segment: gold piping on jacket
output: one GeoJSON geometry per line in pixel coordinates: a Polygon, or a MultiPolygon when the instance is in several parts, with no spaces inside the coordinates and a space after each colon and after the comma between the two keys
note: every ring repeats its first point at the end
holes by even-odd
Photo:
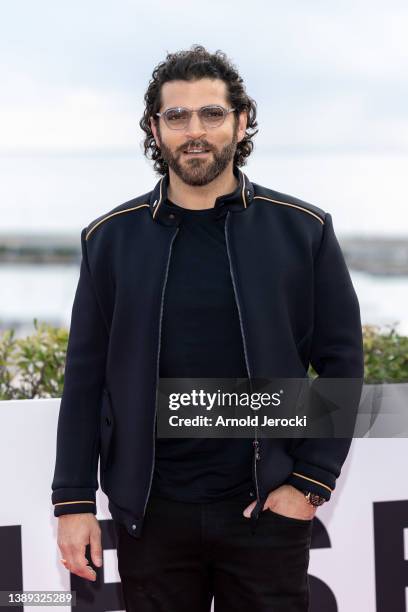
{"type": "Polygon", "coordinates": [[[92,504],[96,503],[94,501],[84,500],[77,500],[79,501],[75,501],[59,502],[54,504],[55,506],[59,505],[63,505],[79,503],[87,503],[92,504]]]}
{"type": "Polygon", "coordinates": [[[159,209],[160,206],[162,201],[162,184],[165,177],[162,177],[161,181],[160,182],[160,195],[159,200],[155,209],[153,212],[153,219],[154,219],[158,209],[159,209]]]}
{"type": "Polygon", "coordinates": [[[108,219],[119,214],[120,214],[134,210],[138,209],[142,207],[149,207],[149,205],[147,204],[142,204],[140,205],[112,213],[108,215],[102,219],[92,227],[86,235],[85,238],[87,240],[96,227],[97,227],[102,223],[108,219]]]}
{"type": "Polygon", "coordinates": [[[330,486],[325,485],[325,484],[311,478],[305,476],[299,473],[295,472],[292,474],[302,478],[303,478],[321,486],[325,488],[331,492],[334,490],[329,487],[330,486]]]}
{"type": "Polygon", "coordinates": [[[254,199],[261,199],[275,203],[298,209],[309,214],[317,219],[323,226],[324,224],[324,220],[316,214],[306,208],[293,204],[276,200],[267,197],[261,196],[254,196],[254,199]]]}

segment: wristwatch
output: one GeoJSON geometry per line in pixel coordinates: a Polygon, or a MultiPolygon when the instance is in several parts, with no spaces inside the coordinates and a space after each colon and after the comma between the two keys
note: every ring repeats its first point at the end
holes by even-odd
{"type": "Polygon", "coordinates": [[[309,491],[304,491],[304,494],[309,504],[316,507],[321,505],[328,500],[325,499],[325,498],[317,494],[313,493],[309,491]]]}

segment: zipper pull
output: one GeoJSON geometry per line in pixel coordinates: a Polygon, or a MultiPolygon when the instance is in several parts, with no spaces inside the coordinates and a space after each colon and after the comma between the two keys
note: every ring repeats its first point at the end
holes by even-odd
{"type": "Polygon", "coordinates": [[[255,459],[258,460],[260,459],[259,445],[259,441],[257,440],[253,440],[253,444],[255,451],[255,459]]]}

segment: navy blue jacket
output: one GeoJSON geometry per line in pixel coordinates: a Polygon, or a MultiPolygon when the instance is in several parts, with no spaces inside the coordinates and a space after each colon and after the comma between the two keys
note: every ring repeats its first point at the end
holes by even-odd
{"type": "MultiPolygon", "coordinates": [[[[181,220],[178,212],[166,202],[168,179],[168,174],[159,180],[153,190],[118,206],[94,220],[81,233],[82,257],[78,284],[73,305],[58,426],[55,470],[52,485],[52,499],[55,515],[80,512],[96,512],[95,494],[98,487],[98,463],[100,459],[100,486],[109,498],[109,509],[114,519],[123,523],[130,534],[140,537],[154,469],[155,423],[163,300],[172,247],[181,220]]],[[[251,182],[239,168],[233,167],[240,184],[235,191],[217,198],[215,205],[220,215],[225,215],[225,233],[232,280],[241,324],[247,369],[251,378],[304,378],[311,364],[320,377],[339,378],[362,378],[364,371],[363,347],[359,305],[333,226],[330,214],[311,204],[251,182]]],[[[284,483],[330,498],[352,439],[263,438],[254,440],[253,475],[259,510],[269,492],[284,483]]]]}

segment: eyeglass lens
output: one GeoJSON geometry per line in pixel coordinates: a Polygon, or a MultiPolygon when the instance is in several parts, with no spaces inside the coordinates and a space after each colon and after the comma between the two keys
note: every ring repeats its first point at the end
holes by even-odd
{"type": "MultiPolygon", "coordinates": [[[[186,127],[190,120],[192,114],[191,110],[183,108],[175,108],[166,110],[165,117],[168,125],[174,129],[180,129],[186,127]]],[[[202,122],[209,127],[216,127],[222,123],[225,115],[223,107],[213,106],[207,106],[198,110],[198,114],[202,122]]]]}

